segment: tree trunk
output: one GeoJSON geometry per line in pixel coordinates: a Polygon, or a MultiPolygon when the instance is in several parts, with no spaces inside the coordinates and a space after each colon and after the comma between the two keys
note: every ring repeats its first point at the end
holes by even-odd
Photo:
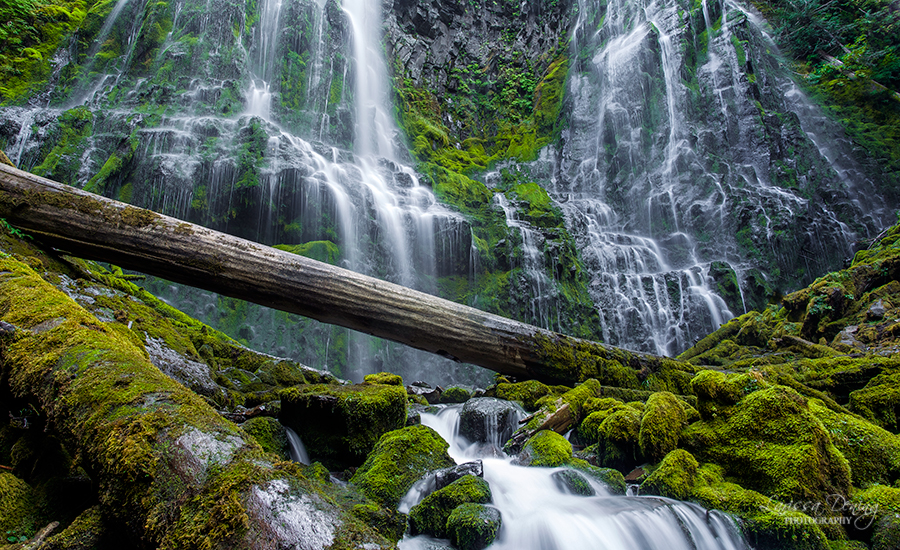
{"type": "Polygon", "coordinates": [[[680,366],[671,359],[631,352],[565,336],[417,291],[98,196],[0,164],[0,216],[45,243],[76,256],[108,262],[127,268],[370,334],[519,378],[533,378],[553,383],[574,383],[600,376],[606,369],[623,365],[650,373],[669,365],[680,366]]]}

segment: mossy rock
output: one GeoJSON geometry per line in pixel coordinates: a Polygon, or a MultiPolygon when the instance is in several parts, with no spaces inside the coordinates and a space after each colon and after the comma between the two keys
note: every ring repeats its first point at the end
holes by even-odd
{"type": "Polygon", "coordinates": [[[594,489],[583,475],[574,470],[568,469],[564,469],[554,472],[551,476],[559,489],[570,494],[585,496],[592,496],[596,494],[594,489]]]}
{"type": "Polygon", "coordinates": [[[522,465],[529,466],[557,467],[572,461],[573,455],[571,443],[562,436],[551,430],[542,430],[530,438],[525,444],[522,451],[517,457],[517,461],[522,465]]]}
{"type": "Polygon", "coordinates": [[[394,385],[367,384],[347,386],[317,384],[296,386],[281,392],[282,409],[279,417],[283,424],[295,430],[304,442],[312,458],[323,461],[328,468],[337,469],[361,464],[383,434],[404,427],[406,420],[406,392],[403,387],[394,385]]]}
{"type": "Polygon", "coordinates": [[[110,544],[108,530],[101,512],[100,506],[94,506],[84,511],[67,527],[63,531],[54,534],[39,547],[43,550],[93,550],[99,548],[111,548],[117,545],[110,544]]]}
{"type": "Polygon", "coordinates": [[[370,526],[383,536],[388,539],[395,542],[401,539],[407,528],[407,516],[392,508],[382,507],[374,503],[356,504],[352,509],[353,515],[366,524],[370,526]]]}
{"type": "Polygon", "coordinates": [[[578,428],[578,433],[582,440],[592,444],[600,440],[600,427],[605,419],[613,413],[629,408],[624,404],[614,399],[615,403],[608,408],[592,412],[582,421],[578,428]]]}
{"type": "Polygon", "coordinates": [[[573,460],[567,465],[590,477],[606,486],[609,492],[613,494],[624,495],[627,488],[623,474],[617,470],[612,468],[603,468],[595,466],[579,458],[573,458],[573,460]]]}
{"type": "Polygon", "coordinates": [[[874,483],[889,484],[900,478],[900,437],[876,425],[853,415],[833,411],[818,400],[809,400],[810,410],[822,423],[834,444],[848,461],[851,469],[853,485],[864,486],[874,483]]]}
{"type": "Polygon", "coordinates": [[[440,402],[445,403],[453,404],[466,402],[471,397],[473,392],[467,388],[456,386],[452,386],[447,388],[441,393],[440,402]]]}
{"type": "Polygon", "coordinates": [[[682,449],[675,449],[667,454],[660,463],[642,483],[640,488],[642,494],[653,494],[681,500],[688,500],[693,493],[696,482],[699,463],[690,453],[682,449]]]}
{"type": "Polygon", "coordinates": [[[403,378],[399,375],[387,372],[381,372],[379,373],[365,375],[364,380],[364,384],[377,384],[390,385],[403,386],[403,378]]]}
{"type": "Polygon", "coordinates": [[[33,490],[27,483],[10,473],[0,471],[0,534],[4,534],[8,537],[30,537],[34,534],[36,527],[35,523],[37,515],[35,494],[33,490]]]}
{"type": "Polygon", "coordinates": [[[774,386],[750,394],[733,407],[732,414],[694,423],[684,431],[684,446],[701,460],[722,465],[730,476],[746,487],[785,501],[799,500],[825,502],[829,495],[847,495],[850,487],[850,468],[848,462],[835,446],[821,422],[812,414],[806,399],[789,387],[774,386]]]}
{"type": "Polygon", "coordinates": [[[470,503],[486,504],[492,502],[492,495],[488,482],[482,478],[472,475],[465,475],[446,486],[433,492],[410,510],[409,515],[410,532],[414,535],[419,534],[427,534],[440,538],[446,537],[446,529],[447,521],[452,511],[461,504],[470,503]]]}
{"type": "Polygon", "coordinates": [[[289,460],[290,458],[288,439],[284,427],[275,418],[259,416],[248,420],[241,424],[241,428],[255,439],[265,451],[273,453],[285,460],[289,460]]]}
{"type": "Polygon", "coordinates": [[[671,392],[657,392],[648,399],[642,418],[639,434],[639,444],[643,455],[648,461],[657,462],[677,447],[680,434],[686,422],[686,415],[681,404],[671,392]]]}
{"type": "Polygon", "coordinates": [[[871,546],[873,550],[894,550],[900,547],[900,488],[876,484],[862,491],[854,492],[848,508],[854,513],[854,526],[865,532],[871,532],[871,546]]]}
{"type": "Polygon", "coordinates": [[[862,416],[889,431],[896,433],[900,432],[900,372],[881,374],[873,378],[864,388],[850,393],[850,401],[849,406],[850,410],[862,416]]]}
{"type": "Polygon", "coordinates": [[[746,489],[734,483],[724,481],[722,469],[713,465],[703,464],[697,471],[696,481],[691,499],[709,509],[717,509],[739,517],[741,521],[741,528],[749,544],[757,550],[829,550],[828,539],[813,519],[789,506],[754,491],[746,489]]]}
{"type": "Polygon", "coordinates": [[[597,461],[600,466],[613,468],[625,473],[631,471],[635,465],[643,462],[639,444],[639,435],[641,423],[641,412],[627,406],[612,413],[604,419],[597,430],[597,461]]]}
{"type": "Polygon", "coordinates": [[[283,387],[288,387],[309,382],[306,377],[307,371],[300,364],[290,361],[285,360],[265,364],[258,368],[255,374],[264,383],[270,386],[283,387]]]}
{"type": "Polygon", "coordinates": [[[454,466],[456,462],[446,453],[449,446],[433,429],[422,425],[414,425],[390,432],[383,435],[362,466],[356,471],[351,480],[366,496],[384,506],[396,508],[401,499],[415,482],[426,473],[433,470],[454,466]]]}
{"type": "Polygon", "coordinates": [[[494,389],[494,396],[501,399],[519,402],[525,410],[532,412],[539,408],[538,401],[542,398],[553,393],[552,388],[536,380],[530,380],[516,383],[499,383],[494,389]]]}
{"type": "Polygon", "coordinates": [[[499,532],[502,524],[502,518],[499,510],[483,504],[471,503],[465,503],[455,508],[448,517],[446,525],[446,532],[454,546],[460,550],[481,550],[491,545],[499,532]]]}

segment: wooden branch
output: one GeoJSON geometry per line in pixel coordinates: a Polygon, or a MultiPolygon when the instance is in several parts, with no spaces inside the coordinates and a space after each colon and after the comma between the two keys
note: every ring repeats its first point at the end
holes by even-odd
{"type": "Polygon", "coordinates": [[[616,362],[637,369],[656,370],[675,360],[617,349],[551,332],[354,272],[121,203],[0,164],[0,217],[46,244],[79,257],[108,262],[148,274],[377,336],[450,358],[520,378],[534,378],[553,383],[572,383],[599,376],[608,364],[616,362]]]}

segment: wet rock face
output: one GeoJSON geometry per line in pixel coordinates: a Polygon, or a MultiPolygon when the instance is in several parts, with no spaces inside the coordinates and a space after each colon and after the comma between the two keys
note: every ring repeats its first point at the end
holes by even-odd
{"type": "Polygon", "coordinates": [[[472,398],[464,405],[460,414],[460,434],[473,443],[485,443],[497,445],[501,445],[511,437],[513,432],[517,429],[520,410],[514,403],[494,398],[472,398]]]}
{"type": "Polygon", "coordinates": [[[436,471],[435,474],[435,484],[434,489],[439,490],[466,475],[472,475],[478,477],[483,477],[483,464],[481,460],[464,463],[457,466],[436,471]]]}
{"type": "MultiPolygon", "coordinates": [[[[572,5],[572,0],[524,2],[494,2],[474,5],[466,0],[389,0],[384,3],[387,57],[396,61],[400,73],[410,78],[418,86],[423,86],[441,96],[447,94],[468,93],[465,75],[471,71],[476,71],[483,87],[476,92],[487,93],[504,70],[523,68],[532,62],[539,66],[535,71],[541,74],[551,60],[541,57],[553,50],[568,30],[572,5]]],[[[452,128],[453,124],[449,119],[444,121],[452,128]]]]}

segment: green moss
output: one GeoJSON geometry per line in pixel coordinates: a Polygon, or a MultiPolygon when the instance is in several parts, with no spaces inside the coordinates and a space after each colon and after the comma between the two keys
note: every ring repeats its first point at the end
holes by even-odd
{"type": "Polygon", "coordinates": [[[874,423],[894,433],[900,431],[900,379],[900,373],[885,373],[874,377],[864,388],[851,393],[849,406],[852,411],[857,413],[874,423]]]}
{"type": "Polygon", "coordinates": [[[587,475],[605,485],[610,492],[614,494],[624,495],[626,491],[626,485],[623,474],[617,470],[612,468],[602,468],[594,466],[583,460],[576,458],[569,463],[569,466],[587,475]]]}
{"type": "Polygon", "coordinates": [[[410,532],[414,535],[419,534],[428,534],[440,538],[446,537],[446,529],[447,521],[452,511],[461,504],[470,503],[485,504],[491,502],[492,497],[489,485],[484,479],[471,475],[465,475],[446,486],[433,492],[410,510],[409,517],[410,532]]]}
{"type": "Polygon", "coordinates": [[[780,503],[754,491],[745,489],[737,484],[724,481],[721,469],[711,465],[704,464],[697,470],[696,485],[691,498],[709,509],[721,510],[739,517],[742,521],[742,530],[749,543],[756,548],[765,548],[791,550],[828,550],[828,542],[825,535],[813,519],[797,510],[794,506],[780,503]]]}
{"type": "Polygon", "coordinates": [[[686,422],[684,410],[674,395],[668,392],[658,392],[649,397],[642,417],[639,435],[639,442],[642,454],[648,460],[654,462],[658,461],[675,449],[678,444],[680,433],[686,422]]]}
{"type": "Polygon", "coordinates": [[[420,425],[415,425],[384,434],[362,465],[350,479],[365,495],[387,507],[396,507],[402,498],[416,480],[428,471],[451,466],[455,464],[446,452],[449,446],[433,429],[420,425]]]}
{"type": "Polygon", "coordinates": [[[364,383],[369,384],[378,384],[387,385],[404,386],[402,376],[386,372],[379,373],[366,375],[364,378],[364,383]]]}
{"type": "Polygon", "coordinates": [[[456,386],[446,388],[442,393],[440,400],[441,403],[463,403],[471,397],[472,391],[468,389],[456,386]]]}
{"type": "Polygon", "coordinates": [[[256,417],[248,420],[241,425],[241,428],[255,439],[266,452],[274,453],[279,456],[282,460],[290,460],[290,455],[288,449],[288,440],[284,428],[276,419],[269,417],[256,417]]]}
{"type": "Polygon", "coordinates": [[[693,493],[697,480],[697,471],[700,465],[690,453],[682,449],[677,449],[668,453],[659,464],[644,480],[641,485],[641,494],[655,494],[681,500],[688,500],[693,493]]]}
{"type": "Polygon", "coordinates": [[[446,525],[446,532],[453,545],[460,550],[481,550],[491,545],[500,530],[502,523],[500,512],[495,508],[475,503],[465,503],[456,507],[449,515],[446,525]]]}
{"type": "Polygon", "coordinates": [[[311,456],[331,467],[360,464],[383,434],[401,428],[406,422],[406,388],[394,385],[367,384],[347,386],[317,384],[313,385],[300,385],[284,390],[281,394],[282,407],[280,417],[282,422],[296,431],[304,442],[311,456]]]}
{"type": "Polygon", "coordinates": [[[10,537],[16,538],[21,537],[31,538],[37,527],[35,523],[36,517],[35,500],[32,488],[26,483],[9,472],[0,471],[0,534],[6,534],[7,542],[17,542],[17,540],[9,540],[10,537]]]}
{"type": "Polygon", "coordinates": [[[806,400],[792,389],[780,386],[773,386],[750,394],[740,401],[731,412],[706,421],[695,422],[684,431],[685,447],[701,460],[714,462],[725,467],[727,473],[743,485],[779,499],[824,502],[829,495],[848,493],[850,485],[850,469],[847,461],[835,446],[821,422],[811,413],[806,400]]]}
{"type": "Polygon", "coordinates": [[[100,506],[93,506],[82,513],[64,530],[49,537],[43,547],[50,549],[88,549],[101,547],[108,530],[105,524],[100,506]]]}
{"type": "Polygon", "coordinates": [[[531,466],[556,467],[570,462],[573,457],[571,443],[562,436],[550,430],[542,430],[530,438],[525,444],[518,460],[522,465],[531,466]]]}
{"type": "Polygon", "coordinates": [[[597,431],[597,440],[598,444],[597,453],[598,465],[605,467],[614,468],[622,472],[629,472],[637,464],[643,462],[638,441],[641,423],[641,413],[631,407],[625,407],[620,410],[614,411],[603,420],[597,431]]]}
{"type": "Polygon", "coordinates": [[[310,258],[333,265],[337,265],[341,258],[341,253],[339,247],[331,241],[311,241],[306,243],[297,245],[289,245],[283,244],[275,245],[274,248],[310,258]]]}
{"type": "Polygon", "coordinates": [[[856,523],[862,529],[872,526],[871,537],[871,546],[873,550],[894,550],[900,542],[900,489],[883,485],[874,485],[863,491],[855,492],[849,504],[848,509],[853,511],[856,523]]]}
{"type": "Polygon", "coordinates": [[[523,382],[513,383],[499,383],[494,390],[494,396],[498,398],[510,401],[515,401],[521,404],[526,411],[535,411],[538,407],[538,401],[542,398],[552,393],[552,391],[550,387],[536,380],[528,380],[523,382]]]}
{"type": "Polygon", "coordinates": [[[371,526],[379,533],[386,538],[392,541],[397,541],[402,538],[407,528],[407,519],[405,515],[395,510],[379,506],[373,503],[367,503],[365,504],[357,504],[352,509],[352,513],[364,523],[371,526]]]}

